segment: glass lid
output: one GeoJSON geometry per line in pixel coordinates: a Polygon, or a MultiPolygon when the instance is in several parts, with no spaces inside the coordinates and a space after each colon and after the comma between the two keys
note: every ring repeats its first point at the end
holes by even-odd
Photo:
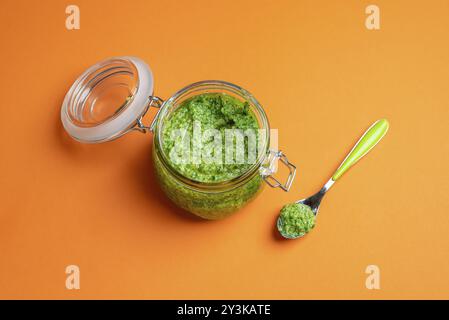
{"type": "Polygon", "coordinates": [[[153,76],[151,70],[147,64],[139,58],[125,56],[108,59],[100,62],[87,69],[73,84],[65,96],[61,110],[61,120],[66,131],[76,140],[87,143],[95,143],[113,140],[119,137],[134,127],[136,123],[146,112],[150,103],[149,98],[153,92],[153,76]]]}

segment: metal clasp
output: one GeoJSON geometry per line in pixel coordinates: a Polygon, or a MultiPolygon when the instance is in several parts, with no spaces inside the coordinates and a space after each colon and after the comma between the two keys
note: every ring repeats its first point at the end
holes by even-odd
{"type": "Polygon", "coordinates": [[[270,186],[274,188],[279,187],[284,191],[288,191],[291,187],[295,177],[296,173],[296,166],[291,163],[288,159],[285,154],[280,151],[270,150],[268,156],[266,163],[260,167],[260,173],[265,182],[270,186]],[[289,174],[287,180],[284,184],[279,181],[273,174],[277,172],[277,164],[280,160],[289,170],[289,174]]]}
{"type": "Polygon", "coordinates": [[[131,129],[132,130],[136,130],[145,133],[148,131],[152,132],[153,131],[161,109],[160,109],[164,101],[160,98],[156,96],[149,96],[149,101],[145,110],[143,114],[136,121],[136,126],[131,129]],[[157,113],[154,117],[150,125],[151,126],[145,126],[142,121],[143,116],[146,114],[150,107],[158,108],[159,109],[157,113]]]}

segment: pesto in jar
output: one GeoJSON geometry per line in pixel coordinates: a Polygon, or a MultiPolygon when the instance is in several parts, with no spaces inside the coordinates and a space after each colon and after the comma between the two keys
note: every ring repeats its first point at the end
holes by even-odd
{"type": "MultiPolygon", "coordinates": [[[[213,148],[214,140],[210,136],[195,134],[195,127],[201,127],[201,131],[212,130],[221,136],[222,142],[226,141],[226,135],[229,129],[252,130],[257,134],[259,128],[258,121],[251,110],[248,102],[240,100],[224,93],[204,93],[193,96],[182,102],[163,123],[162,133],[161,150],[153,150],[153,156],[157,175],[163,190],[168,196],[173,201],[179,206],[206,219],[220,219],[239,209],[255,196],[262,185],[262,180],[257,169],[243,184],[233,187],[211,192],[204,190],[199,190],[186,185],[174,176],[160,158],[160,152],[164,153],[168,159],[168,166],[182,176],[199,184],[224,183],[241,176],[249,171],[255,162],[249,161],[249,138],[244,138],[244,161],[229,163],[226,158],[225,142],[220,146],[222,154],[218,153],[218,157],[221,161],[205,161],[202,156],[196,158],[193,149],[197,147],[201,151],[213,148]],[[186,156],[176,148],[176,144],[186,137],[182,135],[174,135],[175,132],[182,132],[190,137],[187,146],[190,151],[186,156]],[[174,161],[173,154],[177,156],[179,161],[174,161]]],[[[232,152],[233,160],[237,159],[237,149],[232,152]]],[[[257,148],[258,140],[254,140],[257,148]]]]}
{"type": "MultiPolygon", "coordinates": [[[[163,140],[162,147],[166,155],[171,155],[175,148],[175,144],[180,142],[182,138],[178,135],[175,139],[173,136],[174,131],[183,132],[189,136],[190,142],[188,146],[191,151],[188,157],[183,159],[183,163],[175,163],[175,161],[170,161],[175,170],[184,176],[195,181],[209,183],[226,181],[239,176],[248,170],[253,163],[226,163],[225,136],[226,131],[232,129],[237,129],[242,131],[250,129],[256,132],[259,127],[256,119],[249,109],[249,104],[241,101],[229,95],[221,93],[209,93],[195,96],[183,102],[166,122],[163,131],[163,140]],[[212,149],[214,141],[210,136],[204,135],[195,135],[194,130],[195,124],[203,133],[207,130],[218,130],[221,136],[221,160],[218,164],[216,160],[209,164],[204,160],[198,158],[195,162],[193,148],[199,148],[198,152],[208,149],[212,149]]],[[[244,144],[244,151],[248,146],[247,142],[244,144]]]]}

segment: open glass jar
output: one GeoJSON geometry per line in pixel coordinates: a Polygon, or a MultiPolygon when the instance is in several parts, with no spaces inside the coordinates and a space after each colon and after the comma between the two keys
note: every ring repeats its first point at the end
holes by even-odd
{"type": "Polygon", "coordinates": [[[289,190],[296,174],[296,168],[281,151],[270,149],[270,129],[268,120],[263,109],[256,99],[246,90],[228,82],[220,81],[203,81],[192,84],[178,91],[165,101],[153,95],[153,76],[151,70],[141,59],[134,57],[118,57],[102,61],[86,70],[74,83],[66,95],[61,110],[61,120],[66,131],[76,140],[87,143],[99,143],[113,140],[131,131],[153,132],[153,156],[154,166],[159,183],[166,195],[178,206],[205,219],[221,219],[241,208],[258,194],[265,182],[272,187],[279,187],[285,191],[289,190]],[[216,94],[225,95],[244,103],[246,108],[256,122],[260,133],[257,156],[241,174],[225,181],[213,182],[198,181],[182,173],[174,164],[164,147],[164,128],[176,112],[186,101],[205,94],[216,94]],[[289,169],[287,180],[282,184],[275,176],[278,160],[289,169]],[[148,127],[143,124],[142,119],[150,107],[158,108],[158,112],[148,127]]]}

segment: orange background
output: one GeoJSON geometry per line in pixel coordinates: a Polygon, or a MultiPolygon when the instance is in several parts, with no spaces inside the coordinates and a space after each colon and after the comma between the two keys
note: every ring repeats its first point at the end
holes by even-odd
{"type": "Polygon", "coordinates": [[[65,27],[65,8],[71,1],[2,1],[0,15],[2,73],[0,79],[1,101],[0,116],[0,298],[348,298],[449,298],[449,260],[448,145],[446,136],[449,112],[449,1],[375,1],[381,11],[381,30],[371,32],[365,28],[365,8],[372,1],[110,1],[75,0],[81,11],[81,30],[68,32],[65,27]],[[108,144],[84,145],[71,140],[61,127],[59,112],[64,95],[77,76],[95,62],[116,55],[136,55],[147,61],[155,73],[155,94],[164,98],[193,81],[216,78],[239,84],[254,94],[266,109],[272,127],[279,129],[280,147],[299,168],[298,178],[289,194],[267,187],[258,199],[230,218],[215,222],[196,220],[170,204],[156,184],[150,156],[152,136],[133,133],[108,144]],[[387,117],[392,127],[386,137],[373,151],[338,182],[324,200],[315,230],[300,241],[281,241],[274,230],[274,222],[281,205],[311,194],[321,187],[364,130],[377,118],[387,117]],[[65,266],[76,263],[81,268],[81,291],[65,289],[65,266]],[[365,289],[365,267],[373,263],[381,267],[381,290],[365,289]]]}

